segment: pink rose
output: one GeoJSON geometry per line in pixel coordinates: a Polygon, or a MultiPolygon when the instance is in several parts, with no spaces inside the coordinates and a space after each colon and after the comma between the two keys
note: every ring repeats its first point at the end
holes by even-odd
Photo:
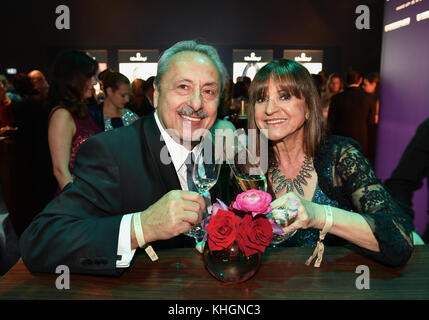
{"type": "Polygon", "coordinates": [[[252,189],[237,195],[237,196],[235,201],[232,206],[234,209],[247,212],[251,212],[253,217],[259,214],[265,214],[269,213],[272,209],[270,205],[272,198],[270,194],[266,192],[259,190],[252,189]]]}

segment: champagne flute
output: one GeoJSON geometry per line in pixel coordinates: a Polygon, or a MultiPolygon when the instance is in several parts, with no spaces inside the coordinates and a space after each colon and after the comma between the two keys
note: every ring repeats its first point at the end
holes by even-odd
{"type": "MultiPolygon", "coordinates": [[[[233,147],[233,157],[228,157],[230,166],[238,185],[243,192],[253,189],[261,190],[267,192],[267,180],[261,167],[261,158],[257,158],[255,154],[251,152],[247,147],[244,130],[237,130],[238,138],[233,147]]],[[[275,234],[270,245],[274,247],[279,244],[292,237],[297,232],[295,231],[285,234],[275,234]]],[[[287,211],[283,209],[277,209],[273,211],[283,219],[279,220],[275,219],[277,224],[284,226],[293,220],[290,219],[287,211]]]]}
{"type": "Polygon", "coordinates": [[[214,157],[210,148],[203,148],[196,158],[193,168],[192,178],[198,193],[203,197],[206,203],[206,208],[201,221],[198,225],[186,233],[187,236],[194,237],[197,242],[201,241],[206,233],[204,222],[208,214],[207,208],[210,203],[210,195],[209,190],[217,183],[222,163],[222,157],[214,157]]]}
{"type": "Polygon", "coordinates": [[[256,155],[249,151],[246,145],[246,135],[244,134],[244,130],[237,129],[238,137],[231,149],[234,154],[228,156],[228,162],[230,165],[232,171],[239,187],[244,192],[253,189],[261,190],[267,192],[267,181],[263,171],[261,168],[260,158],[257,158],[256,155]]]}

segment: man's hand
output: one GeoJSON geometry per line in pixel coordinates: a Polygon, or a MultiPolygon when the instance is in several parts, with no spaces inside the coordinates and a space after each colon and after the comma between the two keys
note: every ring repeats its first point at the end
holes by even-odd
{"type": "MultiPolygon", "coordinates": [[[[200,222],[206,205],[204,199],[197,192],[177,190],[173,190],[164,195],[163,197],[147,209],[140,213],[145,242],[147,243],[159,240],[164,240],[172,238],[188,231],[194,226],[200,222]]],[[[138,247],[133,224],[131,222],[131,246],[133,250],[138,247]]]]}

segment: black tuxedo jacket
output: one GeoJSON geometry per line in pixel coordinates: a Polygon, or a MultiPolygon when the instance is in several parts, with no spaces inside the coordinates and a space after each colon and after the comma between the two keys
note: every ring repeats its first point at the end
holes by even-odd
{"type": "MultiPolygon", "coordinates": [[[[120,222],[124,214],[143,211],[158,200],[170,190],[180,190],[181,186],[173,164],[165,165],[160,160],[161,150],[167,146],[160,140],[161,135],[152,114],[137,121],[131,125],[92,136],[82,145],[77,154],[74,171],[76,178],[74,182],[67,185],[61,194],[50,202],[42,212],[38,214],[23,234],[20,240],[23,261],[29,270],[35,272],[54,272],[57,265],[67,265],[72,273],[84,273],[110,275],[119,275],[124,270],[116,267],[118,239],[120,222]]],[[[195,239],[183,235],[167,240],[152,242],[154,249],[178,247],[195,247],[195,239]]],[[[220,193],[219,186],[216,187],[212,199],[220,193]]]]}
{"type": "Polygon", "coordinates": [[[352,138],[359,142],[362,147],[362,152],[367,158],[369,154],[369,128],[374,125],[376,110],[376,101],[373,96],[365,92],[358,87],[349,87],[344,91],[332,97],[328,117],[328,123],[331,134],[344,136],[352,138]]]}

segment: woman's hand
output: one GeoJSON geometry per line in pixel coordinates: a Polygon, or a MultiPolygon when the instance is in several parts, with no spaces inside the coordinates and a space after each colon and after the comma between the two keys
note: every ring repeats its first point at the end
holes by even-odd
{"type": "Polygon", "coordinates": [[[298,229],[302,229],[313,228],[322,229],[324,224],[325,215],[322,206],[301,198],[293,192],[290,192],[283,195],[271,203],[271,206],[273,209],[281,207],[286,207],[291,220],[287,226],[283,228],[285,233],[289,233],[294,231],[298,229]]]}

